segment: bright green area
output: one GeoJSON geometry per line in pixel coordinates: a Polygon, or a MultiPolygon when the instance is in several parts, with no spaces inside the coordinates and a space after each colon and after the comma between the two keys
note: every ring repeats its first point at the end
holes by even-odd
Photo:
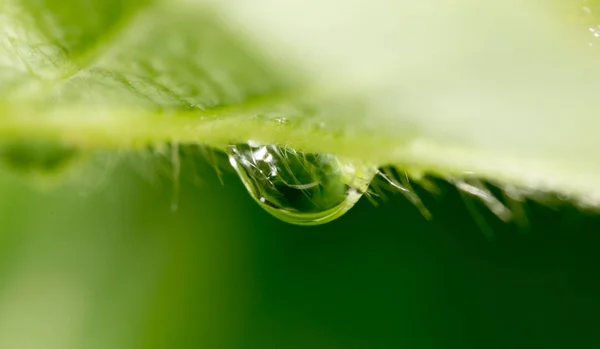
{"type": "Polygon", "coordinates": [[[600,79],[598,1],[531,1],[525,6],[517,0],[498,3],[449,2],[437,0],[373,1],[369,6],[352,3],[339,12],[337,0],[296,2],[292,3],[267,0],[160,1],[63,1],[3,0],[0,4],[0,139],[8,140],[44,139],[84,149],[131,148],[168,142],[203,143],[216,147],[253,140],[289,146],[302,151],[333,153],[347,158],[400,167],[418,178],[423,172],[446,176],[479,176],[505,184],[562,192],[578,201],[595,206],[600,196],[600,168],[596,159],[598,119],[597,94],[600,79]]]}

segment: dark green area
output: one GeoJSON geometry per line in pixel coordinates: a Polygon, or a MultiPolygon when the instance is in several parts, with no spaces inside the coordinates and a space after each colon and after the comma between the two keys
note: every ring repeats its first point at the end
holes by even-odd
{"type": "Polygon", "coordinates": [[[596,348],[599,344],[600,284],[596,276],[600,261],[598,254],[600,219],[565,206],[558,211],[529,202],[529,227],[523,231],[487,216],[496,236],[493,242],[487,239],[468,213],[459,195],[449,186],[441,183],[442,195],[427,199],[435,219],[428,223],[400,194],[376,208],[364,199],[344,217],[326,225],[302,228],[277,221],[255,204],[231,170],[223,173],[223,187],[212,169],[189,154],[184,156],[178,211],[170,211],[173,183],[162,174],[170,173],[168,152],[140,160],[128,155],[100,184],[86,191],[69,186],[48,191],[34,190],[10,173],[0,178],[0,348],[324,348],[596,348]]]}
{"type": "Polygon", "coordinates": [[[59,172],[63,169],[76,158],[78,152],[75,148],[55,142],[34,141],[28,142],[16,142],[0,145],[0,158],[2,165],[21,173],[29,174],[33,173],[50,174],[59,172]]]}

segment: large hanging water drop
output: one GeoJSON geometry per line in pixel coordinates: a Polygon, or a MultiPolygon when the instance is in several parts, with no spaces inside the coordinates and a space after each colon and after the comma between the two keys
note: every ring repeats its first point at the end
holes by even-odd
{"type": "Polygon", "coordinates": [[[333,155],[304,153],[272,145],[243,144],[230,146],[228,150],[230,163],[234,167],[250,194],[263,208],[274,216],[286,222],[299,225],[315,225],[329,222],[341,216],[351,208],[367,190],[371,181],[377,172],[377,167],[342,161],[333,155]]]}

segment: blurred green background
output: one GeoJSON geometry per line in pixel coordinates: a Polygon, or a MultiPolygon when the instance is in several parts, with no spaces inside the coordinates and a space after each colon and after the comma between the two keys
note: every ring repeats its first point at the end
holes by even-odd
{"type": "Polygon", "coordinates": [[[401,195],[391,195],[388,201],[376,207],[364,199],[343,218],[319,227],[297,227],[278,221],[257,206],[231,171],[223,173],[223,186],[211,165],[197,157],[183,157],[178,210],[171,211],[173,188],[168,157],[121,155],[119,161],[97,162],[95,172],[103,175],[41,188],[17,173],[3,171],[0,177],[0,348],[90,348],[345,348],[595,348],[599,343],[600,286],[597,276],[600,219],[567,206],[557,210],[528,202],[529,224],[525,231],[487,216],[497,237],[487,240],[452,187],[441,185],[444,193],[428,200],[435,220],[427,222],[401,195]]]}

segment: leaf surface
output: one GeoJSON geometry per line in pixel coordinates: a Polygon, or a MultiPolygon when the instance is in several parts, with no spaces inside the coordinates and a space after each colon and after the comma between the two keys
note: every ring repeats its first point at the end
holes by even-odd
{"type": "Polygon", "coordinates": [[[510,185],[560,192],[594,205],[600,194],[600,166],[596,153],[600,142],[595,134],[600,127],[597,98],[600,85],[598,1],[508,1],[488,3],[460,0],[351,1],[342,6],[336,1],[215,0],[211,1],[107,0],[1,0],[0,9],[0,138],[5,142],[39,140],[58,141],[81,149],[128,148],[171,142],[200,143],[219,148],[227,144],[251,140],[288,146],[302,151],[325,152],[382,165],[392,164],[416,176],[427,173],[443,176],[475,176],[510,185]]]}

